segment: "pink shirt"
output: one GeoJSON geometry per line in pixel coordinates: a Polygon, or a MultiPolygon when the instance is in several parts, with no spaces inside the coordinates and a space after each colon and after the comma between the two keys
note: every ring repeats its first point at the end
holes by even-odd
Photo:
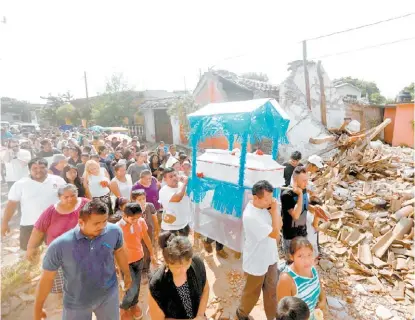
{"type": "Polygon", "coordinates": [[[73,212],[66,214],[61,214],[56,210],[55,205],[49,206],[41,215],[35,224],[34,227],[38,230],[46,234],[46,244],[48,245],[56,238],[75,227],[78,224],[79,214],[80,211],[87,202],[89,202],[89,199],[83,198],[78,198],[80,202],[79,201],[73,212]]]}

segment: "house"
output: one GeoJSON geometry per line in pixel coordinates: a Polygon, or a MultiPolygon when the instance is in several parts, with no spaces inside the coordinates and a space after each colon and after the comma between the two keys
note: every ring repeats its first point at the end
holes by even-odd
{"type": "MultiPolygon", "coordinates": [[[[177,91],[169,92],[165,90],[146,90],[144,91],[135,91],[121,92],[120,94],[127,93],[134,98],[131,104],[138,109],[133,119],[129,119],[123,126],[130,129],[131,134],[149,142],[163,141],[169,144],[173,143],[180,144],[180,132],[178,120],[167,113],[168,108],[180,98],[186,94],[181,91],[177,91]]],[[[82,108],[86,106],[87,102],[85,98],[72,100],[71,103],[75,108],[82,108]]],[[[89,97],[89,103],[92,104],[99,101],[101,96],[89,97]]]]}
{"type": "Polygon", "coordinates": [[[393,121],[384,129],[384,141],[394,146],[406,146],[414,148],[414,128],[415,124],[414,115],[414,101],[410,102],[404,102],[393,104],[385,105],[384,114],[384,119],[389,118],[393,121]]]}
{"type": "Polygon", "coordinates": [[[361,99],[361,97],[362,93],[360,89],[353,85],[349,83],[345,83],[341,82],[339,83],[335,83],[334,86],[336,90],[338,95],[345,101],[351,102],[355,102],[361,99]]]}
{"type": "MultiPolygon", "coordinates": [[[[277,100],[281,106],[290,117],[290,124],[287,134],[290,143],[286,145],[280,145],[279,156],[281,160],[288,159],[292,151],[297,150],[303,153],[304,158],[326,148],[327,144],[314,145],[309,143],[309,138],[316,138],[325,136],[329,134],[326,127],[321,122],[321,97],[319,72],[324,82],[324,90],[326,102],[327,127],[339,127],[343,122],[345,115],[345,106],[343,100],[338,94],[327,74],[322,67],[318,68],[317,62],[309,61],[307,65],[310,84],[311,109],[307,106],[304,76],[304,68],[303,61],[293,61],[289,66],[290,75],[281,84],[276,85],[261,81],[247,79],[225,70],[211,70],[203,75],[199,81],[193,93],[195,102],[203,106],[211,102],[237,101],[271,97],[277,100]]],[[[207,139],[204,143],[199,145],[203,148],[214,148],[227,149],[227,142],[224,137],[207,139]]],[[[270,153],[271,144],[264,140],[259,145],[266,153],[270,153]]]]}
{"type": "Polygon", "coordinates": [[[42,104],[33,104],[28,102],[17,100],[12,98],[2,97],[0,105],[1,105],[1,121],[7,121],[11,123],[17,122],[34,123],[38,123],[39,114],[41,110],[44,105],[42,104]]]}
{"type": "Polygon", "coordinates": [[[203,74],[195,88],[193,94],[196,103],[202,106],[212,102],[219,102],[240,101],[261,98],[274,98],[278,100],[279,96],[279,90],[278,86],[270,84],[266,82],[244,78],[226,70],[211,70],[203,74]]]}
{"type": "Polygon", "coordinates": [[[163,141],[168,144],[180,144],[180,126],[178,118],[174,116],[170,116],[168,113],[168,109],[182,98],[182,94],[176,95],[173,92],[169,97],[161,98],[151,98],[142,102],[138,107],[139,111],[144,115],[144,128],[145,140],[149,142],[156,142],[163,141]]]}
{"type": "MultiPolygon", "coordinates": [[[[279,87],[275,85],[263,81],[248,79],[226,70],[210,70],[203,74],[193,92],[195,102],[201,106],[204,106],[212,102],[222,102],[239,101],[263,98],[273,98],[277,100],[279,99],[279,87]]],[[[228,140],[224,137],[211,137],[213,138],[207,138],[204,142],[200,143],[200,148],[209,148],[228,149],[228,140]]],[[[238,147],[237,142],[234,147],[238,147]]]]}

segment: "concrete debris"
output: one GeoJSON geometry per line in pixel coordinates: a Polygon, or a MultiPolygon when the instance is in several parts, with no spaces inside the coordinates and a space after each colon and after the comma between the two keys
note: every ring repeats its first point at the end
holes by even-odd
{"type": "MultiPolygon", "coordinates": [[[[311,175],[316,193],[323,202],[322,207],[329,217],[329,221],[321,223],[319,227],[322,251],[324,257],[319,263],[321,268],[327,272],[333,268],[333,261],[336,265],[342,263],[346,266],[339,271],[351,281],[350,286],[358,295],[365,296],[370,292],[380,296],[387,294],[390,301],[414,301],[415,272],[414,223],[415,190],[414,183],[414,164],[415,150],[404,147],[392,147],[379,141],[371,142],[390,122],[387,118],[381,125],[366,131],[354,132],[347,129],[347,121],[338,129],[328,129],[337,139],[331,139],[333,149],[337,148],[338,152],[326,161],[327,166],[317,173],[311,175]]],[[[383,304],[381,308],[373,308],[372,312],[380,319],[391,319],[394,315],[383,304]]],[[[337,283],[330,283],[336,293],[337,283]]]]}
{"type": "Polygon", "coordinates": [[[330,309],[332,309],[340,311],[344,309],[346,304],[346,302],[335,298],[333,297],[328,296],[327,298],[327,302],[330,309]]]}
{"type": "Polygon", "coordinates": [[[392,318],[393,316],[392,312],[388,309],[383,306],[384,305],[379,305],[376,309],[376,317],[377,315],[378,319],[387,320],[392,318]]]}

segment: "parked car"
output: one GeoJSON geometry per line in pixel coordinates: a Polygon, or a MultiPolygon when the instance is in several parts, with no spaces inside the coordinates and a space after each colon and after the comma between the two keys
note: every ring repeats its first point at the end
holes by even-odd
{"type": "Polygon", "coordinates": [[[7,121],[0,121],[0,124],[1,128],[6,128],[6,130],[9,130],[10,126],[10,123],[7,121]]]}
{"type": "Polygon", "coordinates": [[[16,134],[20,133],[20,125],[15,124],[11,124],[13,125],[10,125],[10,131],[12,134],[16,134]]]}
{"type": "Polygon", "coordinates": [[[28,123],[22,123],[20,126],[20,132],[25,133],[23,132],[36,133],[41,131],[41,130],[38,124],[28,123]]]}

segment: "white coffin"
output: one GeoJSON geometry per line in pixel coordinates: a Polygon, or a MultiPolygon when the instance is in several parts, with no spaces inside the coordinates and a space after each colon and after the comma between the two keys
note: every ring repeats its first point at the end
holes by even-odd
{"type": "MultiPolygon", "coordinates": [[[[240,157],[239,153],[234,154],[230,150],[211,149],[207,149],[205,153],[197,157],[197,173],[202,173],[206,177],[218,180],[237,184],[239,179],[240,157]]],[[[259,180],[267,180],[275,187],[283,186],[285,182],[283,175],[284,167],[274,161],[270,155],[258,155],[250,153],[247,153],[246,160],[244,186],[251,187],[259,180]]]]}

